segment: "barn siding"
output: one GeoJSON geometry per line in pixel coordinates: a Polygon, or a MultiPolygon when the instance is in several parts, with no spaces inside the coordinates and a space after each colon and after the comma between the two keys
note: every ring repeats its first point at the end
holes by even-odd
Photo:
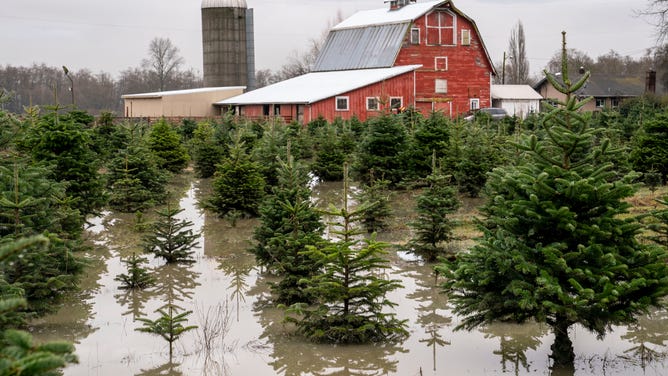
{"type": "Polygon", "coordinates": [[[412,28],[419,28],[421,37],[419,45],[409,44],[410,32],[405,36],[404,45],[396,59],[395,66],[413,64],[420,64],[424,66],[416,71],[417,81],[416,94],[421,108],[427,108],[426,99],[437,98],[432,108],[443,108],[443,101],[451,101],[452,115],[456,116],[465,113],[469,110],[469,98],[480,98],[480,107],[491,107],[491,96],[490,89],[492,68],[489,63],[484,48],[474,26],[464,17],[457,15],[456,20],[456,29],[457,41],[456,45],[450,45],[430,46],[426,44],[426,24],[427,14],[414,21],[412,28]],[[446,94],[438,94],[434,92],[434,82],[436,78],[447,80],[448,89],[446,94]],[[435,64],[436,57],[447,57],[447,70],[437,70],[435,64]],[[469,30],[471,38],[470,45],[461,45],[461,33],[464,29],[469,30]]]}

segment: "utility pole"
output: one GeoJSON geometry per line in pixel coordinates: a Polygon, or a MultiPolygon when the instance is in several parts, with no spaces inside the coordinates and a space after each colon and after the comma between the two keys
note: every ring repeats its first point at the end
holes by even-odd
{"type": "MultiPolygon", "coordinates": [[[[74,85],[72,77],[69,75],[69,71],[67,67],[66,66],[62,66],[65,75],[70,81],[71,85],[70,89],[71,93],[71,102],[74,107],[75,102],[74,89],[74,85]]],[[[505,52],[504,54],[504,59],[505,57],[505,52]]]]}

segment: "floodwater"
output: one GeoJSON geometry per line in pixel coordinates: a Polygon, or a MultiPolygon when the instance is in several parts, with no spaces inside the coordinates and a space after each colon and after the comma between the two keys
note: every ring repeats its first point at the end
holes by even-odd
{"type": "MultiPolygon", "coordinates": [[[[396,344],[343,346],[313,344],[293,335],[289,326],[283,324],[281,310],[271,306],[268,285],[271,280],[255,266],[253,256],[247,252],[256,220],[239,220],[235,227],[198,208],[197,201],[207,195],[208,183],[185,175],[174,194],[184,211],[179,216],[194,222],[193,229],[202,233],[193,264],[168,265],[147,255],[158,284],[141,292],[121,290],[115,276],[126,271],[121,259],[140,252],[141,235],[136,229],[137,218],[132,214],[105,213],[95,220],[87,235],[96,244],[88,271],[81,283],[81,291],[71,296],[57,313],[34,322],[31,330],[37,340],[65,339],[75,343],[80,363],[65,368],[64,375],[254,375],[403,375],[548,375],[551,334],[546,326],[498,324],[471,331],[452,331],[461,319],[452,314],[446,298],[440,292],[431,267],[396,250],[389,253],[392,267],[387,273],[388,277],[401,280],[404,288],[393,291],[388,298],[398,304],[395,311],[399,319],[408,319],[410,336],[404,341],[396,344]],[[198,329],[184,333],[175,344],[173,358],[170,362],[168,344],[160,337],[136,331],[140,324],[136,317],[158,318],[154,311],[168,302],[191,312],[187,325],[198,325],[198,329]]],[[[576,375],[667,375],[668,312],[661,311],[641,319],[637,325],[617,328],[602,341],[578,326],[571,332],[576,354],[576,375]]],[[[340,184],[317,185],[314,196],[324,205],[340,196],[340,184]]],[[[379,233],[380,240],[397,243],[409,236],[405,220],[399,220],[391,233],[379,233]]],[[[412,203],[405,197],[395,197],[395,212],[406,215],[412,203]]]]}

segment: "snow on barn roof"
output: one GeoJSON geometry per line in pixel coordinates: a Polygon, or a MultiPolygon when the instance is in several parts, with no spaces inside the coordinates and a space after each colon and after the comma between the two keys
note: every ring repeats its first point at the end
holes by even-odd
{"type": "Polygon", "coordinates": [[[391,10],[387,7],[379,9],[370,10],[357,12],[352,16],[333,27],[332,30],[337,30],[349,28],[354,28],[371,25],[389,24],[410,22],[423,15],[436,6],[447,1],[441,0],[410,4],[396,10],[391,10]]]}
{"type": "Polygon", "coordinates": [[[221,105],[275,104],[309,104],[385,80],[414,70],[421,67],[421,64],[388,68],[352,70],[310,73],[290,79],[243,94],[220,101],[214,104],[221,105]]]}
{"type": "Polygon", "coordinates": [[[541,95],[537,92],[529,85],[491,85],[491,97],[495,99],[531,99],[538,100],[543,99],[541,95]]]}
{"type": "Polygon", "coordinates": [[[222,91],[242,89],[242,90],[247,88],[244,86],[233,86],[229,87],[217,87],[197,88],[193,89],[179,90],[156,92],[143,93],[131,94],[126,94],[121,96],[122,99],[139,99],[160,98],[165,96],[193,94],[209,92],[222,91]]]}

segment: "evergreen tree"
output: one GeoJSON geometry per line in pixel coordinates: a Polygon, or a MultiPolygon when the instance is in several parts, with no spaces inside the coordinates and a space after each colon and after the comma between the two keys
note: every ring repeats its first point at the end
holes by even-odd
{"type": "Polygon", "coordinates": [[[309,259],[300,253],[307,245],[316,245],[322,241],[323,225],[320,221],[320,215],[310,202],[311,191],[308,186],[309,177],[305,170],[289,156],[287,162],[282,162],[278,174],[278,185],[272,188],[272,194],[267,196],[260,208],[260,225],[255,229],[254,238],[257,243],[250,251],[254,254],[258,264],[280,275],[282,279],[279,283],[273,286],[273,290],[277,297],[276,301],[283,304],[290,304],[302,301],[311,301],[312,298],[306,295],[299,283],[302,278],[311,277],[318,269],[309,259]]]}
{"type": "Polygon", "coordinates": [[[551,355],[554,367],[573,371],[574,354],[568,331],[573,324],[579,324],[602,337],[612,326],[633,322],[635,316],[653,306],[661,306],[663,297],[668,293],[668,270],[666,251],[638,242],[640,227],[635,218],[624,218],[630,205],[623,200],[633,194],[633,174],[614,180],[611,164],[598,164],[599,158],[606,153],[615,152],[607,148],[607,142],[593,144],[595,133],[578,110],[587,102],[578,101],[574,93],[587,82],[589,74],[585,74],[578,82],[572,83],[568,76],[565,36],[564,32],[562,74],[563,84],[546,72],[548,79],[556,89],[567,95],[566,101],[551,109],[543,124],[547,138],[540,140],[533,134],[517,145],[527,156],[526,162],[521,165],[495,169],[489,180],[490,199],[483,209],[486,218],[483,236],[468,253],[461,253],[453,264],[441,269],[448,277],[445,287],[455,308],[455,312],[464,318],[458,328],[469,329],[495,321],[523,322],[531,320],[548,324],[555,336],[551,355]]]}
{"type": "Polygon", "coordinates": [[[193,226],[191,221],[177,219],[177,215],[185,210],[184,209],[172,208],[169,204],[165,209],[156,211],[159,217],[157,221],[153,224],[150,233],[145,236],[144,241],[144,250],[164,259],[168,264],[185,262],[186,263],[194,262],[192,248],[196,247],[198,243],[199,234],[195,233],[189,228],[193,226]]]}
{"type": "Polygon", "coordinates": [[[664,183],[668,181],[668,110],[655,115],[652,119],[647,120],[643,123],[642,130],[636,136],[634,142],[634,147],[631,153],[631,160],[635,169],[642,172],[647,172],[654,171],[660,173],[664,183]]]}
{"type": "Polygon", "coordinates": [[[372,180],[369,184],[362,187],[362,190],[356,197],[366,208],[360,219],[361,223],[366,229],[368,233],[376,232],[387,228],[387,219],[391,216],[392,212],[390,205],[390,192],[388,188],[389,182],[385,180],[372,180]]]}
{"type": "Polygon", "coordinates": [[[359,343],[393,341],[407,336],[406,321],[398,320],[393,313],[387,313],[387,309],[397,305],[386,298],[387,293],[401,286],[398,280],[387,280],[377,276],[389,267],[389,262],[384,257],[387,244],[376,241],[374,236],[363,241],[355,239],[360,233],[355,225],[366,208],[362,207],[351,211],[348,206],[348,181],[346,167],[344,171],[344,206],[340,209],[332,207],[325,214],[339,219],[333,226],[331,233],[339,238],[337,242],[331,242],[323,246],[308,246],[304,254],[322,267],[322,273],[303,280],[306,292],[317,299],[313,304],[298,303],[291,305],[287,312],[297,316],[287,316],[286,320],[295,323],[299,333],[316,342],[347,343],[359,343]]]}
{"type": "Polygon", "coordinates": [[[109,200],[110,207],[121,212],[134,212],[144,210],[165,201],[167,194],[165,188],[169,174],[158,168],[156,158],[143,144],[143,140],[135,140],[127,148],[119,151],[117,156],[110,163],[110,172],[108,178],[109,185],[111,192],[109,200]]]}
{"type": "Polygon", "coordinates": [[[142,322],[143,326],[134,330],[142,332],[158,335],[168,342],[169,346],[169,358],[171,363],[173,355],[173,344],[183,333],[197,328],[197,326],[184,326],[183,323],[187,323],[187,318],[193,311],[186,311],[178,314],[178,308],[170,304],[164,309],[159,309],[155,311],[161,315],[156,320],[152,320],[145,318],[137,318],[137,321],[142,322]]]}
{"type": "Polygon", "coordinates": [[[247,215],[254,216],[258,214],[259,206],[264,195],[265,184],[259,164],[253,161],[244,149],[244,145],[238,133],[232,146],[228,157],[224,158],[222,163],[218,167],[213,179],[213,196],[208,202],[221,217],[235,217],[239,215],[247,215]]]}
{"type": "Polygon", "coordinates": [[[155,278],[153,278],[148,270],[143,265],[148,261],[146,258],[137,256],[134,252],[131,257],[122,261],[126,266],[128,274],[123,273],[118,275],[114,278],[117,281],[121,282],[120,289],[142,289],[149,286],[155,282],[155,278]]]}
{"type": "Polygon", "coordinates": [[[342,167],[346,162],[350,162],[351,156],[354,152],[357,145],[355,141],[356,136],[350,129],[349,124],[345,124],[341,121],[335,121],[334,123],[318,128],[317,144],[317,148],[312,168],[316,176],[325,181],[337,181],[342,179],[343,175],[343,171],[342,167]]]}
{"type": "Polygon", "coordinates": [[[167,121],[163,118],[156,122],[153,126],[149,134],[148,142],[150,150],[157,156],[159,167],[174,173],[179,173],[186,167],[188,160],[188,155],[186,149],[182,146],[178,133],[171,127],[167,121]]]}
{"type": "Polygon", "coordinates": [[[225,147],[218,142],[215,136],[215,129],[210,122],[199,122],[194,132],[193,143],[193,152],[194,168],[197,175],[203,178],[209,178],[213,176],[216,170],[216,165],[220,163],[226,153],[225,147]]]}
{"type": "Polygon", "coordinates": [[[455,188],[450,185],[448,177],[441,175],[436,171],[427,179],[429,186],[417,199],[416,211],[418,216],[416,220],[410,224],[416,234],[407,245],[409,251],[425,257],[426,261],[431,262],[436,261],[438,257],[447,255],[447,249],[444,243],[454,240],[453,230],[454,224],[448,216],[457,210],[460,205],[455,188]]]}
{"type": "Polygon", "coordinates": [[[285,123],[284,125],[280,119],[273,118],[268,120],[263,126],[262,136],[254,149],[253,155],[253,159],[260,167],[265,184],[265,187],[274,187],[278,182],[278,171],[280,167],[280,160],[284,160],[287,154],[288,140],[285,123]]]}
{"type": "Polygon", "coordinates": [[[422,179],[431,174],[431,157],[434,152],[438,161],[446,156],[449,147],[450,133],[454,125],[452,121],[441,112],[436,111],[431,113],[428,118],[422,119],[418,117],[415,122],[414,130],[411,134],[411,147],[408,152],[408,157],[409,173],[413,174],[411,180],[422,179]]]}
{"type": "Polygon", "coordinates": [[[67,194],[74,200],[73,204],[83,216],[97,212],[106,202],[103,179],[99,172],[100,162],[98,157],[93,153],[90,130],[82,123],[76,119],[87,118],[76,114],[59,115],[57,107],[53,112],[39,118],[35,124],[29,126],[26,138],[22,143],[23,147],[30,152],[36,161],[43,161],[54,165],[53,178],[58,181],[67,183],[67,194]]]}
{"type": "Polygon", "coordinates": [[[368,183],[372,177],[389,181],[391,186],[395,186],[403,179],[405,170],[404,157],[408,149],[407,141],[407,133],[400,116],[386,113],[368,120],[368,130],[361,142],[359,147],[355,169],[362,183],[368,183]]]}
{"type": "MultiPolygon", "coordinates": [[[[6,329],[0,335],[0,375],[51,376],[61,375],[60,371],[71,363],[77,363],[77,358],[74,352],[74,347],[71,343],[61,342],[51,342],[43,344],[35,344],[30,334],[26,332],[12,329],[6,329]]],[[[48,247],[48,239],[42,236],[33,236],[35,237],[24,238],[0,245],[0,265],[4,265],[11,258],[15,257],[22,252],[38,247],[48,247]]],[[[25,300],[18,294],[10,297],[3,294],[0,300],[0,324],[9,321],[5,318],[16,310],[26,305],[25,300]]],[[[5,281],[0,277],[0,284],[5,281]]]]}
{"type": "Polygon", "coordinates": [[[652,212],[652,216],[654,219],[654,221],[648,225],[649,229],[653,231],[653,233],[650,237],[650,239],[664,247],[668,247],[668,195],[662,199],[658,199],[657,202],[662,205],[662,209],[659,209],[652,212]]]}

